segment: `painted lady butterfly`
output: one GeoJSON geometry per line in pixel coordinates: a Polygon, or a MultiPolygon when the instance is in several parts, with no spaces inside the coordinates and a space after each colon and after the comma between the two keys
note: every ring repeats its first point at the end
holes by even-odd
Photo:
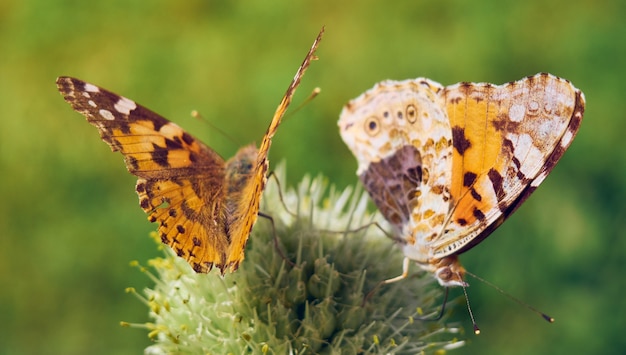
{"type": "Polygon", "coordinates": [[[338,123],[342,138],[357,159],[358,165],[357,174],[382,214],[395,229],[395,239],[401,246],[405,255],[403,275],[388,281],[407,277],[409,260],[414,260],[422,268],[432,273],[442,286],[465,286],[464,269],[458,261],[458,255],[470,249],[482,241],[522,204],[546,177],[571,143],[580,126],[585,106],[584,94],[568,81],[549,74],[542,73],[500,86],[484,83],[461,83],[445,87],[424,77],[413,80],[381,82],[345,106],[338,123]]]}
{"type": "Polygon", "coordinates": [[[223,273],[228,269],[235,271],[244,257],[244,248],[257,217],[261,195],[265,185],[268,166],[268,153],[272,139],[303,75],[312,60],[316,59],[315,53],[323,33],[322,29],[298,70],[280,103],[263,138],[259,149],[253,144],[241,148],[234,157],[226,161],[214,151],[173,123],[131,100],[77,79],[66,77],[57,78],[58,89],[74,110],[82,114],[99,130],[101,138],[114,150],[123,153],[128,171],[139,177],[136,186],[141,208],[147,213],[151,222],[159,222],[158,230],[162,241],[169,246],[181,257],[185,258],[196,272],[207,273],[215,266],[223,273]]]}

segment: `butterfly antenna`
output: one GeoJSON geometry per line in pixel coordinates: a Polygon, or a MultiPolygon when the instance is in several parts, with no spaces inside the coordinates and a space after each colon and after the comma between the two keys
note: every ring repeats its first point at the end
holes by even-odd
{"type": "Polygon", "coordinates": [[[196,110],[192,110],[191,115],[193,118],[197,119],[206,124],[223,136],[225,137],[234,144],[238,146],[241,146],[240,142],[239,142],[232,136],[228,134],[228,133],[221,129],[205,118],[196,110]]]}
{"type": "Polygon", "coordinates": [[[550,323],[554,323],[555,319],[524,302],[508,293],[494,284],[472,273],[466,271],[466,275],[467,274],[484,283],[493,288],[505,296],[517,303],[523,306],[542,317],[545,320],[550,323]]]}
{"type": "Polygon", "coordinates": [[[297,214],[290,211],[285,202],[283,198],[282,189],[280,183],[277,176],[274,171],[270,171],[267,176],[268,176],[268,179],[271,178],[275,181],[278,187],[278,192],[280,201],[285,211],[294,217],[297,217],[297,214]]]}
{"type": "Polygon", "coordinates": [[[365,305],[373,296],[380,288],[381,286],[385,284],[385,280],[378,282],[365,296],[362,301],[361,307],[364,307],[365,305]]]}
{"type": "Polygon", "coordinates": [[[468,295],[466,289],[467,286],[465,284],[461,286],[464,294],[468,311],[472,322],[475,335],[479,335],[480,334],[480,330],[475,320],[470,304],[468,295]]]}
{"type": "Polygon", "coordinates": [[[279,242],[278,236],[276,230],[274,220],[271,216],[261,212],[258,212],[258,216],[264,218],[265,218],[270,221],[272,227],[274,246],[277,251],[283,260],[287,262],[291,267],[295,266],[295,263],[288,259],[285,254],[280,247],[279,242]]]}
{"type": "Polygon", "coordinates": [[[294,109],[286,113],[282,120],[285,121],[288,119],[318,96],[321,91],[321,88],[317,87],[311,91],[311,92],[307,98],[294,109]]]}

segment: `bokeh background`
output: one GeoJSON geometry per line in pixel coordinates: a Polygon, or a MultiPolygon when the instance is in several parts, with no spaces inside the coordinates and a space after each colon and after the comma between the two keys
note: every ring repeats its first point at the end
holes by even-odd
{"type": "Polygon", "coordinates": [[[230,1],[91,1],[3,0],[0,4],[0,193],[0,354],[138,354],[150,343],[145,331],[119,327],[119,321],[147,322],[147,307],[123,291],[128,285],[140,289],[151,284],[147,277],[128,265],[131,260],[143,261],[158,254],[147,234],[154,229],[138,206],[132,176],[128,175],[119,155],[112,154],[93,128],[64,102],[53,84],[58,75],[76,76],[134,99],[178,123],[228,158],[243,144],[259,141],[280,98],[322,24],[327,33],[296,97],[296,105],[316,86],[323,88],[320,96],[287,119],[277,133],[271,153],[272,163],[287,160],[288,184],[294,184],[305,174],[323,174],[340,188],[355,183],[355,161],[341,141],[335,124],[343,104],[381,80],[427,77],[447,85],[462,81],[506,82],[544,71],[569,79],[587,95],[587,109],[580,133],[556,169],[529,201],[485,242],[461,257],[467,268],[557,319],[551,325],[480,282],[470,279],[469,296],[483,334],[474,337],[464,305],[456,305],[453,318],[464,323],[469,343],[456,354],[521,354],[622,353],[626,345],[626,268],[626,149],[624,145],[626,126],[626,2],[602,0],[452,1],[230,1]],[[190,117],[196,108],[210,124],[190,117]]]}

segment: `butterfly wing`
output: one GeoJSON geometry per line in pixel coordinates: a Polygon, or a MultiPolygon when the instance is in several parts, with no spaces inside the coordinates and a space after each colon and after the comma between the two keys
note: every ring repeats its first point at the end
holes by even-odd
{"type": "Polygon", "coordinates": [[[196,272],[208,272],[214,265],[222,270],[228,266],[226,254],[230,243],[224,230],[223,217],[220,212],[223,198],[224,160],[215,152],[168,120],[128,99],[74,78],[61,77],[57,79],[58,89],[74,110],[84,115],[90,123],[98,129],[101,137],[112,149],[123,153],[128,171],[139,177],[136,188],[141,206],[148,215],[151,222],[159,222],[159,233],[162,241],[167,244],[180,256],[186,259],[196,272]]]}
{"type": "Polygon", "coordinates": [[[275,112],[258,150],[252,145],[240,149],[236,155],[227,162],[226,169],[226,184],[228,192],[226,197],[227,213],[227,225],[231,234],[232,246],[228,261],[236,263],[243,259],[243,252],[250,233],[258,214],[261,196],[265,186],[268,167],[268,155],[272,138],[276,132],[279,125],[305,72],[312,60],[316,59],[315,52],[322,38],[324,29],[322,28],[290,84],[275,112]]]}
{"type": "Polygon", "coordinates": [[[430,242],[436,238],[449,210],[450,203],[449,190],[452,166],[452,139],[449,123],[440,94],[444,87],[423,77],[413,80],[380,82],[345,106],[338,123],[341,136],[358,161],[357,175],[383,215],[395,228],[394,239],[399,242],[408,257],[420,263],[428,263],[430,256],[430,242]]]}
{"type": "Polygon", "coordinates": [[[432,247],[436,258],[465,251],[483,240],[509,216],[530,195],[549,173],[571,143],[581,123],[585,104],[583,94],[568,81],[549,74],[542,73],[519,81],[499,86],[488,84],[476,84],[462,83],[447,87],[442,93],[446,103],[446,110],[451,124],[453,143],[451,196],[452,204],[445,228],[432,247]]]}
{"type": "Polygon", "coordinates": [[[280,103],[258,150],[252,144],[241,149],[227,163],[215,152],[168,120],[128,99],[77,79],[63,77],[57,78],[57,86],[67,102],[99,130],[102,139],[115,151],[119,151],[124,155],[127,168],[133,174],[139,177],[136,187],[141,206],[148,215],[151,222],[159,222],[159,232],[161,240],[189,262],[196,272],[209,272],[214,265],[223,272],[228,268],[235,270],[243,259],[245,245],[257,217],[261,195],[265,185],[268,164],[267,157],[272,139],[303,75],[312,60],[316,59],[314,54],[324,31],[323,27],[280,103]]]}

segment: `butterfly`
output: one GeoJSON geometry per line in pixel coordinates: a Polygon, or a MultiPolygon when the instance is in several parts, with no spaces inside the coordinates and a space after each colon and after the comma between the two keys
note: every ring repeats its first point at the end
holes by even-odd
{"type": "Polygon", "coordinates": [[[585,106],[584,95],[567,80],[545,73],[541,73],[499,86],[486,83],[462,83],[446,86],[425,78],[401,81],[383,81],[344,106],[338,122],[341,137],[356,158],[358,165],[357,175],[379,210],[393,228],[393,237],[401,247],[405,256],[402,276],[387,281],[393,281],[406,277],[410,260],[414,261],[423,269],[433,274],[441,286],[466,286],[464,279],[465,271],[458,259],[459,255],[475,246],[487,237],[529,197],[547,176],[572,142],[580,126],[585,106]]]}
{"type": "Polygon", "coordinates": [[[252,144],[243,147],[231,158],[225,161],[220,155],[175,124],[131,100],[80,80],[68,77],[59,77],[56,82],[60,92],[73,109],[86,117],[88,122],[97,128],[103,141],[109,145],[111,149],[123,153],[128,171],[138,177],[136,188],[141,208],[147,213],[151,222],[158,222],[158,232],[162,242],[170,246],[177,255],[185,259],[197,273],[207,273],[215,266],[224,274],[225,270],[235,271],[244,257],[244,248],[257,218],[261,196],[266,182],[268,166],[268,154],[272,139],[303,75],[312,60],[317,59],[315,52],[324,32],[322,28],[278,106],[258,149],[252,144]]]}

